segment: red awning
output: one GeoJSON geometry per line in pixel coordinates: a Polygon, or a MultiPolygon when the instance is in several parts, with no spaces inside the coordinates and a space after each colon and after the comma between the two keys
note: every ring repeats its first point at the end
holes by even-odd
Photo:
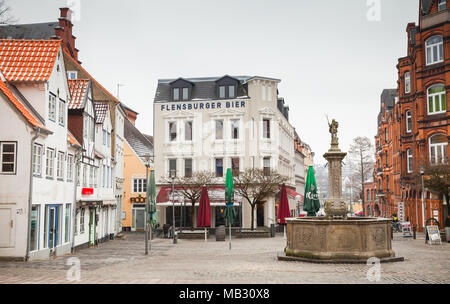
{"type": "Polygon", "coordinates": [[[287,194],[291,197],[295,199],[298,196],[300,196],[300,202],[304,202],[304,196],[289,188],[286,188],[287,192],[287,194]]]}
{"type": "Polygon", "coordinates": [[[166,189],[166,187],[162,187],[156,198],[156,202],[159,203],[164,203],[169,201],[169,195],[166,189]]]}

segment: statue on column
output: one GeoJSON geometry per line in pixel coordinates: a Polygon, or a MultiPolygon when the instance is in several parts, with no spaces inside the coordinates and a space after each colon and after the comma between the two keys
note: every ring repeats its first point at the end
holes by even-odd
{"type": "Polygon", "coordinates": [[[338,139],[337,136],[339,124],[335,119],[333,119],[331,125],[328,121],[329,129],[329,131],[332,136],[332,140],[336,140],[338,139]]]}

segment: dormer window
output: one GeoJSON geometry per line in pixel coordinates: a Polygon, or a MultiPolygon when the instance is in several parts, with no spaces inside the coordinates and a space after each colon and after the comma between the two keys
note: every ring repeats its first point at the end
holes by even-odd
{"type": "Polygon", "coordinates": [[[220,79],[216,82],[217,84],[217,98],[220,99],[231,99],[236,98],[237,94],[237,90],[239,82],[238,80],[232,77],[228,76],[224,76],[224,77],[220,79]]]}
{"type": "Polygon", "coordinates": [[[77,79],[77,71],[68,71],[67,73],[67,77],[70,81],[71,80],[77,79]]]}
{"type": "Polygon", "coordinates": [[[172,91],[172,100],[174,101],[178,101],[183,100],[181,101],[186,101],[191,99],[191,94],[193,85],[192,83],[181,78],[171,83],[172,91]]]}

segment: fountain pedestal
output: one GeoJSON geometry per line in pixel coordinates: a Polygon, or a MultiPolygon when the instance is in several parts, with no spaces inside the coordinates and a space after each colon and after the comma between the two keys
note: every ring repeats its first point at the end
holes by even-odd
{"type": "Polygon", "coordinates": [[[378,258],[382,262],[404,261],[403,257],[396,257],[392,249],[391,230],[391,220],[382,218],[356,217],[347,218],[347,205],[342,197],[342,160],[348,155],[339,149],[337,134],[338,123],[333,119],[333,123],[329,125],[332,136],[331,147],[324,157],[328,161],[329,171],[329,199],[325,205],[326,217],[317,217],[295,218],[286,219],[287,225],[287,245],[283,253],[279,253],[278,260],[285,260],[330,263],[366,263],[371,257],[378,258]]]}
{"type": "Polygon", "coordinates": [[[325,212],[330,219],[347,219],[347,205],[344,200],[342,194],[342,160],[346,157],[347,153],[343,152],[339,149],[339,145],[337,136],[333,136],[330,150],[323,156],[328,162],[328,169],[329,191],[329,200],[325,204],[325,212]]]}

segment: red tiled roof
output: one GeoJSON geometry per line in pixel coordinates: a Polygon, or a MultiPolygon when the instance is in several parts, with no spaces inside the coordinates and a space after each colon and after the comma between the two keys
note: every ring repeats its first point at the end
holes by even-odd
{"type": "Polygon", "coordinates": [[[69,130],[67,134],[68,138],[68,142],[72,145],[76,146],[81,147],[81,145],[70,132],[69,130]]]}
{"type": "Polygon", "coordinates": [[[24,40],[2,39],[0,41],[0,69],[7,81],[15,82],[22,81],[47,81],[53,69],[61,43],[59,40],[24,40]]]}
{"type": "Polygon", "coordinates": [[[80,109],[84,108],[84,101],[86,100],[86,96],[88,91],[89,84],[89,80],[85,79],[77,79],[75,80],[68,80],[69,90],[71,95],[71,99],[68,105],[69,110],[70,109],[80,109]]]}
{"type": "Polygon", "coordinates": [[[74,59],[70,53],[65,49],[63,49],[63,51],[69,59],[81,70],[89,76],[89,77],[102,91],[113,99],[116,104],[120,103],[118,99],[114,96],[107,90],[98,82],[84,69],[78,61],[74,59]]]}
{"type": "Polygon", "coordinates": [[[8,99],[13,105],[30,124],[36,127],[41,128],[48,131],[26,108],[13,94],[9,89],[6,84],[5,82],[0,80],[0,90],[8,99]]]}
{"type": "Polygon", "coordinates": [[[107,112],[109,108],[108,106],[108,102],[94,102],[94,104],[96,115],[96,124],[103,124],[104,121],[106,117],[107,112]]]}

